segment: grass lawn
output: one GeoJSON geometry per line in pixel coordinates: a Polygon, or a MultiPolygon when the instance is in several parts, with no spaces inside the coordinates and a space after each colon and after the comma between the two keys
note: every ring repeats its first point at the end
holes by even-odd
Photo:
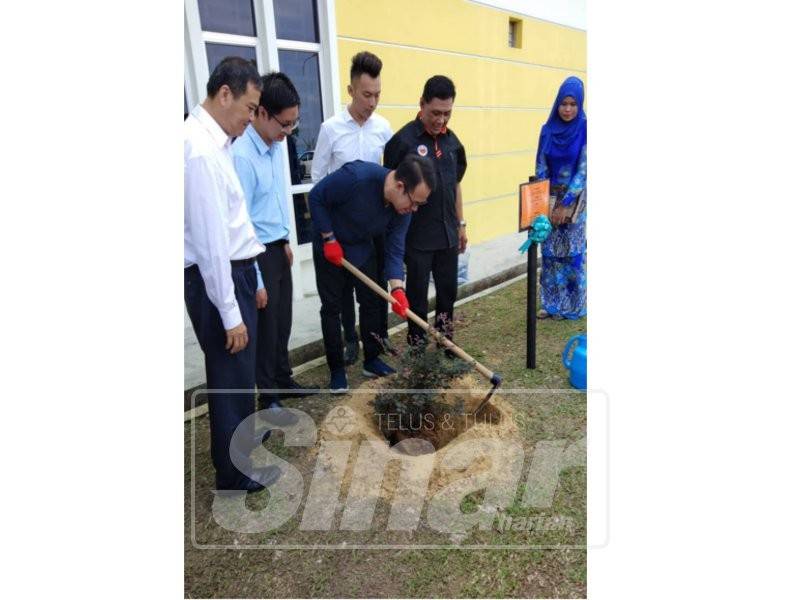
{"type": "MultiPolygon", "coordinates": [[[[211,514],[214,473],[210,460],[207,416],[185,423],[185,592],[187,597],[553,597],[586,597],[586,467],[571,467],[562,471],[552,505],[545,510],[522,506],[519,497],[504,513],[510,516],[569,520],[571,528],[532,532],[472,531],[464,540],[454,540],[423,525],[414,533],[386,532],[387,506],[379,502],[372,530],[364,532],[300,532],[302,504],[295,517],[276,531],[254,534],[233,533],[219,526],[211,514]],[[200,545],[335,544],[452,544],[501,545],[524,544],[560,548],[515,550],[421,549],[366,550],[362,549],[274,550],[264,549],[204,549],[195,547],[193,541],[200,545]],[[191,446],[193,427],[196,447],[194,525],[192,529],[191,472],[191,446]]],[[[586,435],[585,395],[554,392],[570,388],[560,356],[567,338],[586,329],[586,321],[538,321],[537,370],[525,369],[526,283],[524,279],[498,291],[456,308],[456,342],[480,361],[504,376],[502,389],[529,388],[546,392],[528,395],[505,394],[502,398],[526,419],[520,430],[528,460],[530,450],[540,440],[576,440],[586,435]]],[[[283,434],[276,434],[264,445],[269,451],[289,461],[309,479],[315,465],[312,453],[305,447],[283,447],[283,434]]],[[[289,402],[287,406],[303,410],[319,422],[338,399],[325,396],[289,402]]],[[[326,365],[298,375],[300,384],[323,387],[329,382],[326,365]]],[[[269,493],[263,492],[248,498],[248,507],[257,510],[267,505],[269,493]]],[[[467,496],[461,505],[465,514],[478,508],[482,494],[467,496]]],[[[360,364],[347,370],[351,390],[362,383],[360,364]]],[[[404,346],[405,330],[392,337],[396,346],[404,346]]]]}

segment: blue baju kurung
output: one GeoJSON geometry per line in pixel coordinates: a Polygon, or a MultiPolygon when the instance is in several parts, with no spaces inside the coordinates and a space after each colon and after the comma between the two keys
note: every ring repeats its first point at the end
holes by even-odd
{"type": "MultiPolygon", "coordinates": [[[[572,206],[586,186],[586,118],[583,108],[583,85],[579,78],[570,77],[562,84],[548,120],[542,128],[537,154],[536,177],[549,179],[551,186],[566,186],[566,192],[561,205],[572,206]],[[574,98],[578,106],[578,115],[567,123],[558,116],[558,107],[567,96],[574,98]]],[[[587,280],[586,275],[586,210],[584,209],[574,223],[554,227],[552,232],[542,245],[541,307],[551,315],[558,315],[572,320],[586,315],[587,280]]]]}

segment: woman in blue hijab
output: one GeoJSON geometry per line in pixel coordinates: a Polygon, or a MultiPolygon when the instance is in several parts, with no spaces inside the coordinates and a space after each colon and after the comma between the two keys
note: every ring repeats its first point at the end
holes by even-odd
{"type": "Polygon", "coordinates": [[[536,164],[536,177],[550,179],[551,191],[558,190],[560,198],[550,216],[553,227],[552,233],[542,245],[541,308],[537,314],[537,318],[576,319],[586,315],[586,245],[585,228],[586,216],[585,203],[571,223],[569,218],[586,187],[587,119],[583,109],[584,89],[582,81],[576,77],[569,77],[561,85],[547,122],[542,127],[539,139],[536,164]]]}

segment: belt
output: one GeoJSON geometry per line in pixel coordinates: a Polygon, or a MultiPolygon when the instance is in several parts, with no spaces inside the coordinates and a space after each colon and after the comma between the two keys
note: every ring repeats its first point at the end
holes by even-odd
{"type": "Polygon", "coordinates": [[[231,267],[245,267],[253,265],[255,262],[255,257],[245,259],[237,260],[231,260],[231,267]]]}
{"type": "Polygon", "coordinates": [[[262,244],[267,247],[282,247],[289,243],[289,240],[284,239],[281,239],[270,242],[262,244]]]}
{"type": "MultiPolygon", "coordinates": [[[[255,264],[255,260],[254,256],[253,258],[244,259],[240,260],[234,260],[230,261],[232,268],[238,268],[247,267],[255,264]]],[[[199,268],[197,264],[193,264],[188,267],[184,268],[186,272],[190,271],[195,272],[199,274],[199,268]]]]}
{"type": "MultiPolygon", "coordinates": [[[[234,260],[230,261],[231,267],[233,268],[246,267],[255,264],[255,257],[246,259],[238,260],[234,260]]],[[[199,272],[199,268],[197,264],[193,264],[185,268],[185,271],[193,270],[199,272]]]]}
{"type": "MultiPolygon", "coordinates": [[[[239,268],[245,268],[254,265],[256,260],[253,256],[253,258],[244,259],[240,260],[234,260],[230,261],[232,269],[239,268]]],[[[200,273],[199,268],[197,264],[193,264],[183,270],[185,272],[191,272],[197,274],[199,277],[200,273]]]]}

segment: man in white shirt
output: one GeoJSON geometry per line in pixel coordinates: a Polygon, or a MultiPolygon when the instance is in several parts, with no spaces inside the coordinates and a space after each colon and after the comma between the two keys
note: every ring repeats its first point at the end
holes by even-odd
{"type": "Polygon", "coordinates": [[[207,98],[192,110],[184,123],[184,274],[186,308],[205,358],[208,398],[212,459],[216,472],[216,489],[255,492],[274,482],[280,475],[280,468],[252,469],[250,454],[257,442],[254,430],[234,440],[234,430],[254,411],[255,355],[254,333],[256,329],[256,287],[255,257],[265,249],[257,239],[248,213],[244,195],[233,165],[230,149],[234,137],[240,136],[251,121],[260,98],[261,81],[253,62],[237,57],[228,57],[215,68],[207,84],[207,98]],[[233,393],[226,390],[251,390],[244,393],[233,393]]]}
{"type": "MultiPolygon", "coordinates": [[[[327,175],[337,170],[345,163],[357,160],[381,164],[384,145],[394,135],[386,118],[375,113],[381,93],[380,73],[382,68],[381,59],[369,52],[361,52],[352,57],[348,90],[351,100],[347,107],[324,122],[320,128],[312,165],[312,181],[316,183],[327,175]]],[[[344,292],[341,317],[345,338],[344,360],[346,365],[353,365],[358,357],[358,337],[355,330],[355,315],[354,290],[351,284],[344,292]]],[[[393,351],[388,340],[388,314],[386,301],[380,301],[380,323],[379,332],[385,350],[393,351]]],[[[376,250],[379,283],[386,287],[383,259],[384,255],[383,236],[374,239],[376,250]]]]}

